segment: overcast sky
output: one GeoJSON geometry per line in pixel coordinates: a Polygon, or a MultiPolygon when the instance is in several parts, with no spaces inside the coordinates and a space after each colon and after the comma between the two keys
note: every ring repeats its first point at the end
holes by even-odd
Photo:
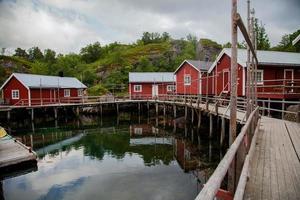
{"type": "MultiPolygon", "coordinates": [[[[181,38],[190,33],[200,38],[209,38],[223,44],[230,40],[230,26],[231,0],[97,0],[0,0],[0,48],[5,47],[11,49],[18,47],[27,49],[33,46],[38,46],[43,49],[50,48],[62,53],[78,52],[84,45],[98,41],[103,45],[116,41],[123,43],[131,43],[136,41],[145,31],[154,32],[169,32],[173,38],[181,38]]],[[[293,32],[300,28],[300,0],[250,0],[255,9],[255,15],[264,23],[272,45],[277,44],[283,35],[293,32]]],[[[238,0],[239,11],[244,18],[244,23],[246,23],[246,0],[238,0]]]]}

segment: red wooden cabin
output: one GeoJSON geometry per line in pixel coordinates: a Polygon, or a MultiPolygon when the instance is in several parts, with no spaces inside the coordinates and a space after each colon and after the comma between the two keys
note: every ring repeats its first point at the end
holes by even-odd
{"type": "Polygon", "coordinates": [[[174,94],[175,90],[175,83],[174,74],[171,72],[130,72],[129,75],[129,94],[132,99],[136,99],[151,98],[159,96],[159,95],[174,94]]]}
{"type": "MultiPolygon", "coordinates": [[[[300,53],[269,51],[258,51],[257,53],[258,60],[257,85],[258,97],[261,98],[286,99],[300,99],[300,53]]],[[[215,95],[218,95],[222,93],[229,93],[230,89],[229,80],[230,80],[231,52],[231,48],[224,48],[208,71],[213,78],[211,83],[213,86],[215,95]]],[[[238,52],[238,96],[245,96],[247,75],[246,71],[247,51],[246,49],[239,49],[238,52]]]]}
{"type": "Polygon", "coordinates": [[[79,98],[83,96],[85,91],[87,87],[77,79],[73,77],[68,77],[50,76],[30,74],[13,73],[0,88],[2,91],[2,98],[4,99],[4,103],[8,105],[16,105],[14,106],[26,105],[30,106],[34,105],[49,104],[69,102],[73,100],[77,97],[79,98]]]}
{"type": "Polygon", "coordinates": [[[208,94],[212,94],[211,77],[206,78],[207,76],[207,71],[210,66],[213,63],[204,61],[196,60],[184,60],[180,66],[176,69],[174,73],[176,77],[176,93],[179,94],[193,95],[202,94],[206,94],[208,90],[208,94]]]}

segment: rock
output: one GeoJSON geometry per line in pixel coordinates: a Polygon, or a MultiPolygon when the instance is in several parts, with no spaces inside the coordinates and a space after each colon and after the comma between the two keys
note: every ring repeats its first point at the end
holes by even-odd
{"type": "MultiPolygon", "coordinates": [[[[291,113],[287,113],[284,115],[284,119],[290,121],[297,121],[297,114],[291,113]]],[[[290,105],[289,107],[288,105],[287,111],[294,112],[300,112],[300,105],[290,105]]]]}

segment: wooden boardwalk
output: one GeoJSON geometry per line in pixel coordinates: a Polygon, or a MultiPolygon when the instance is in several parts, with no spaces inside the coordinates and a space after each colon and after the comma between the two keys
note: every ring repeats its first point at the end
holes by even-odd
{"type": "Polygon", "coordinates": [[[19,164],[23,162],[30,161],[36,161],[36,154],[27,147],[18,141],[12,138],[8,138],[10,139],[1,139],[0,142],[0,169],[6,167],[19,164]]]}
{"type": "Polygon", "coordinates": [[[252,158],[250,161],[250,170],[249,179],[246,185],[244,199],[249,200],[272,199],[292,199],[300,199],[300,123],[291,122],[267,117],[262,117],[261,119],[260,128],[257,137],[254,153],[252,158]]]}

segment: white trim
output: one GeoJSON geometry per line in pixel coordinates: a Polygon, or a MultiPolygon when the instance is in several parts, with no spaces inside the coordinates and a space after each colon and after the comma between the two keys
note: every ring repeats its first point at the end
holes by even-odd
{"type": "Polygon", "coordinates": [[[199,94],[202,94],[202,73],[200,73],[200,89],[199,87],[200,91],[199,94]]]}
{"type": "Polygon", "coordinates": [[[284,69],[284,79],[286,79],[286,71],[291,71],[292,73],[292,82],[294,79],[294,69],[284,69]]]}
{"type": "Polygon", "coordinates": [[[28,90],[28,103],[30,107],[31,105],[31,92],[29,88],[28,90]]]}
{"type": "Polygon", "coordinates": [[[142,92],[142,85],[140,84],[138,85],[133,85],[134,91],[135,92],[142,92]],[[139,86],[141,88],[139,90],[135,90],[137,89],[134,87],[139,86]]]}
{"type": "Polygon", "coordinates": [[[71,92],[70,89],[64,89],[64,97],[70,97],[71,96],[71,92]],[[68,92],[66,95],[67,90],[68,92]]]}
{"type": "Polygon", "coordinates": [[[175,90],[175,85],[169,84],[168,83],[166,90],[167,88],[167,92],[174,92],[175,90]],[[169,88],[172,87],[171,89],[169,88]]]}
{"type": "Polygon", "coordinates": [[[132,86],[130,82],[129,85],[129,94],[131,98],[131,86],[132,86]]]}
{"type": "Polygon", "coordinates": [[[15,90],[11,90],[11,97],[13,100],[20,99],[20,91],[17,89],[13,89],[15,90]],[[16,95],[15,96],[14,98],[14,91],[16,95]]]}
{"type": "Polygon", "coordinates": [[[200,71],[197,67],[193,65],[189,62],[186,60],[184,60],[174,72],[175,75],[177,71],[182,67],[185,62],[187,63],[198,71],[200,72],[200,71]]]}
{"type": "Polygon", "coordinates": [[[222,74],[223,78],[222,83],[222,91],[224,92],[228,92],[229,90],[229,84],[230,80],[229,75],[230,77],[229,69],[223,69],[222,74]],[[227,73],[228,73],[228,80],[226,81],[228,81],[225,85],[224,82],[224,74],[227,73]],[[225,86],[227,85],[227,90],[225,90],[225,86]]]}
{"type": "Polygon", "coordinates": [[[5,85],[10,81],[12,77],[15,77],[28,91],[29,89],[29,87],[25,85],[22,81],[17,78],[14,73],[12,74],[11,75],[5,82],[4,82],[0,88],[1,91],[5,85]]]}
{"type": "MultiPolygon", "coordinates": [[[[261,78],[262,78],[261,82],[258,82],[257,80],[257,85],[263,85],[264,83],[264,70],[263,69],[260,69],[256,71],[261,73],[261,78]]],[[[257,79],[257,73],[256,75],[256,81],[257,79]]]]}
{"type": "Polygon", "coordinates": [[[78,97],[82,97],[83,95],[83,89],[77,89],[77,95],[78,97]]]}
{"type": "Polygon", "coordinates": [[[191,79],[191,74],[184,74],[184,85],[186,86],[191,85],[192,80],[191,79]],[[185,79],[187,78],[185,77],[189,77],[189,83],[186,83],[185,79]]]}
{"type": "Polygon", "coordinates": [[[245,75],[246,71],[246,68],[242,68],[243,71],[242,76],[242,80],[243,78],[242,83],[242,95],[245,96],[245,84],[246,80],[245,82],[246,74],[245,75]]]}

